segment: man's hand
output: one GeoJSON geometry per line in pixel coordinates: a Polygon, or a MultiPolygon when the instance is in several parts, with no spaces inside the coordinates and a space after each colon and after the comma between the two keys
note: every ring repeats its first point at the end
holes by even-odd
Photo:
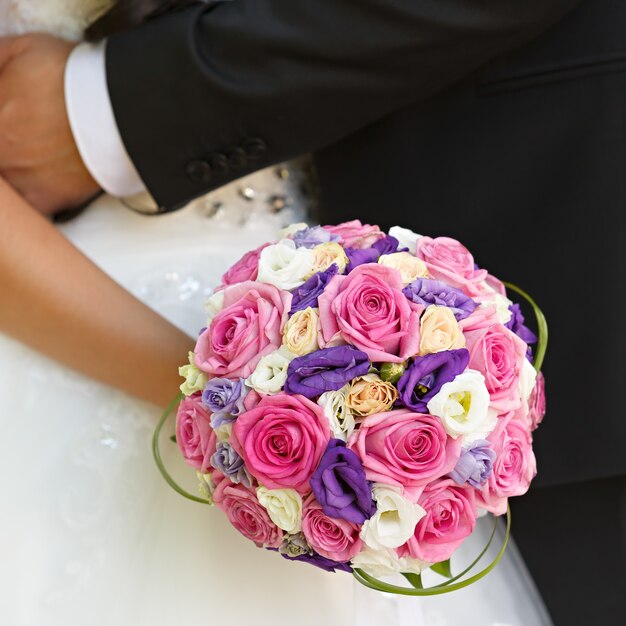
{"type": "Polygon", "coordinates": [[[84,166],[73,137],[66,112],[64,93],[64,76],[65,66],[74,44],[46,35],[0,38],[0,174],[41,212],[49,214],[79,205],[98,191],[98,185],[84,166]]]}

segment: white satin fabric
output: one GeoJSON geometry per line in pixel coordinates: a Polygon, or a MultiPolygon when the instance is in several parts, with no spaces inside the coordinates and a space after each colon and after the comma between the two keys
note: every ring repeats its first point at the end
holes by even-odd
{"type": "MultiPolygon", "coordinates": [[[[0,612],[2,623],[14,626],[112,626],[144,624],[155,626],[253,623],[262,626],[314,626],[444,625],[485,626],[537,626],[549,623],[515,550],[509,550],[502,564],[481,583],[454,594],[422,599],[399,598],[370,591],[354,582],[350,574],[328,574],[305,564],[287,562],[275,553],[258,549],[231,528],[220,511],[184,500],[163,483],[150,454],[150,438],[159,410],[67,370],[7,338],[0,335],[0,489],[3,513],[0,519],[0,612]]],[[[178,213],[159,217],[140,217],[107,196],[97,201],[87,212],[62,228],[69,239],[126,288],[192,335],[204,322],[202,301],[225,269],[244,252],[272,238],[283,222],[298,218],[298,211],[274,213],[266,209],[274,191],[284,190],[283,179],[272,169],[218,192],[178,213]]],[[[190,490],[195,490],[195,474],[182,464],[174,444],[164,439],[165,458],[190,490]]],[[[460,561],[478,552],[492,523],[483,519],[460,561]]]]}

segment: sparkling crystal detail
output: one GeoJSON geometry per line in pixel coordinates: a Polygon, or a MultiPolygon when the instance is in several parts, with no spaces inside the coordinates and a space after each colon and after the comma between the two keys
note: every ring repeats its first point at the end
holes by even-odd
{"type": "Polygon", "coordinates": [[[247,186],[239,190],[240,195],[241,195],[245,200],[250,201],[254,200],[256,196],[256,190],[249,186],[247,186]]]}
{"type": "Polygon", "coordinates": [[[281,211],[287,207],[291,202],[287,196],[283,195],[271,195],[268,200],[269,207],[272,213],[277,213],[281,211]]]}

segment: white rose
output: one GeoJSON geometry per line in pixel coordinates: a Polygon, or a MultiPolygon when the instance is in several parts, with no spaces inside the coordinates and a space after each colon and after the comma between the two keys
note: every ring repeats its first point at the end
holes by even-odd
{"type": "Polygon", "coordinates": [[[381,484],[375,484],[372,489],[373,497],[377,504],[376,513],[369,519],[364,522],[360,535],[361,539],[371,548],[378,550],[385,548],[395,548],[405,543],[414,533],[416,525],[425,514],[424,510],[420,505],[411,502],[401,495],[400,489],[381,484]]]}
{"type": "Polygon", "coordinates": [[[307,307],[306,309],[295,312],[291,317],[285,326],[283,332],[283,344],[289,351],[298,356],[303,356],[319,349],[318,338],[318,322],[319,318],[317,309],[307,307]]]}
{"type": "Polygon", "coordinates": [[[346,441],[355,429],[355,420],[350,410],[347,406],[346,401],[351,388],[348,384],[338,390],[326,392],[319,397],[317,402],[323,409],[326,416],[329,420],[330,428],[336,438],[346,441]]]}
{"type": "Polygon", "coordinates": [[[454,439],[460,436],[464,436],[464,441],[474,440],[477,432],[488,434],[495,426],[489,408],[490,399],[483,375],[477,371],[468,369],[454,378],[454,380],[443,385],[438,393],[428,402],[427,406],[430,414],[440,417],[447,433],[454,439]]]}
{"type": "Polygon", "coordinates": [[[504,325],[508,323],[512,316],[512,312],[508,309],[514,303],[500,293],[494,292],[493,297],[489,300],[481,300],[480,306],[482,307],[495,306],[498,319],[500,323],[504,325]]]}
{"type": "Polygon", "coordinates": [[[383,255],[379,258],[378,263],[385,266],[398,270],[404,284],[408,284],[419,278],[427,278],[430,276],[425,263],[408,252],[397,252],[395,253],[383,255]]]}
{"type": "Polygon", "coordinates": [[[416,254],[416,246],[417,242],[422,236],[408,229],[397,226],[393,226],[389,231],[389,235],[397,239],[399,243],[399,247],[407,247],[410,253],[414,255],[416,254]]]}
{"type": "Polygon", "coordinates": [[[224,301],[224,290],[222,290],[212,294],[205,303],[205,310],[207,314],[207,326],[209,326],[214,317],[223,309],[224,301]]]}
{"type": "Polygon", "coordinates": [[[520,388],[520,394],[523,400],[528,401],[536,383],[537,376],[537,372],[532,364],[525,357],[521,372],[519,388],[520,388]]]}
{"type": "Polygon", "coordinates": [[[270,490],[260,485],[257,489],[257,497],[260,503],[267,511],[269,516],[276,525],[283,530],[291,534],[297,533],[301,530],[302,518],[302,499],[299,493],[292,489],[287,488],[270,490]]]}
{"type": "Polygon", "coordinates": [[[268,246],[261,251],[259,262],[258,281],[272,284],[280,289],[289,290],[295,289],[304,283],[307,277],[311,275],[313,267],[314,258],[312,250],[304,247],[297,248],[292,240],[284,239],[275,244],[268,246]]]}
{"type": "Polygon", "coordinates": [[[399,559],[398,570],[403,573],[409,573],[420,574],[431,566],[432,564],[410,556],[406,556],[399,559]]]}
{"type": "Polygon", "coordinates": [[[400,562],[394,550],[386,548],[379,550],[374,550],[368,547],[364,547],[351,561],[352,566],[363,570],[368,574],[377,578],[392,575],[400,571],[399,566],[400,562]]]}
{"type": "Polygon", "coordinates": [[[190,351],[188,354],[188,358],[189,364],[179,368],[179,375],[185,379],[185,382],[180,385],[180,389],[185,396],[189,396],[196,392],[203,390],[209,378],[205,374],[195,366],[194,359],[194,352],[190,351]]]}
{"type": "Polygon", "coordinates": [[[294,234],[309,227],[307,223],[301,222],[299,223],[295,223],[288,225],[280,230],[278,231],[279,239],[285,239],[294,234]]]}
{"type": "Polygon", "coordinates": [[[261,358],[255,369],[246,381],[246,385],[260,393],[265,394],[275,394],[281,391],[287,378],[287,374],[288,366],[295,356],[282,346],[281,348],[261,358]]]}

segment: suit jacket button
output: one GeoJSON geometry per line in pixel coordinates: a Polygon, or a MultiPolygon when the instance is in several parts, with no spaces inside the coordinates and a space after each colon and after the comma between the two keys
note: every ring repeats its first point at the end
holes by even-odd
{"type": "Polygon", "coordinates": [[[258,160],[264,156],[267,151],[267,147],[266,142],[259,138],[247,138],[241,142],[241,146],[247,154],[248,159],[253,160],[258,160]]]}
{"type": "Polygon", "coordinates": [[[244,149],[239,147],[234,147],[225,151],[226,156],[228,160],[229,165],[233,170],[242,169],[247,165],[248,157],[244,149]]]}
{"type": "Polygon", "coordinates": [[[217,178],[222,178],[228,173],[229,169],[229,164],[226,155],[219,153],[215,153],[210,155],[208,159],[213,175],[217,178]]]}
{"type": "Polygon", "coordinates": [[[211,182],[213,175],[211,166],[206,160],[193,160],[188,163],[186,167],[186,173],[189,179],[193,182],[202,184],[211,182]]]}

